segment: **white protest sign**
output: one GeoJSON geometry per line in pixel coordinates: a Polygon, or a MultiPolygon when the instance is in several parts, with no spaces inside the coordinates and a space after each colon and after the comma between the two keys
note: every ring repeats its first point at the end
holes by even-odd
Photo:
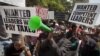
{"type": "Polygon", "coordinates": [[[34,30],[33,32],[31,31],[30,30],[28,27],[28,21],[31,16],[35,16],[36,14],[36,10],[33,6],[33,8],[25,7],[10,7],[6,6],[8,7],[4,6],[0,6],[0,9],[3,21],[5,29],[6,29],[7,33],[9,33],[18,34],[23,33],[23,35],[37,36],[38,36],[37,32],[36,34],[34,30]]]}
{"type": "Polygon", "coordinates": [[[48,14],[48,19],[54,19],[54,11],[49,11],[48,14]]]}
{"type": "Polygon", "coordinates": [[[76,3],[76,4],[69,19],[69,22],[71,22],[83,25],[93,27],[94,26],[96,22],[100,12],[99,7],[100,9],[100,4],[96,4],[84,3],[76,3]]]}

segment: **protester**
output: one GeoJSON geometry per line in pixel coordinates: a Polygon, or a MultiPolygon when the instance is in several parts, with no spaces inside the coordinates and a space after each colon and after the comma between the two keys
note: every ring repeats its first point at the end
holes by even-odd
{"type": "Polygon", "coordinates": [[[48,34],[46,33],[41,33],[39,37],[38,41],[36,45],[35,52],[36,56],[58,56],[57,51],[55,49],[57,48],[54,48],[48,39],[48,34]]]}
{"type": "Polygon", "coordinates": [[[14,35],[18,38],[14,39],[13,43],[5,48],[5,56],[20,56],[23,51],[25,52],[25,54],[24,52],[25,56],[31,56],[31,54],[28,47],[26,45],[25,47],[24,37],[26,36],[18,35],[14,35]]]}
{"type": "Polygon", "coordinates": [[[96,41],[96,46],[94,54],[95,56],[99,56],[100,54],[100,28],[98,27],[96,27],[96,29],[95,33],[90,37],[96,41]]]}
{"type": "Polygon", "coordinates": [[[64,25],[60,24],[59,28],[59,32],[58,30],[57,35],[54,34],[53,38],[55,43],[56,44],[59,51],[60,56],[70,56],[71,55],[70,50],[71,42],[67,39],[65,34],[66,28],[65,29],[64,25]]]}
{"type": "Polygon", "coordinates": [[[26,42],[29,47],[31,54],[34,55],[33,53],[35,45],[37,41],[37,37],[31,36],[27,36],[26,41],[26,42]]]}
{"type": "Polygon", "coordinates": [[[3,25],[0,24],[0,56],[4,55],[4,48],[11,43],[13,42],[11,40],[8,36],[7,38],[7,34],[5,30],[3,25]]]}
{"type": "MultiPolygon", "coordinates": [[[[65,27],[61,25],[60,25],[58,29],[58,27],[54,29],[53,27],[54,30],[54,31],[48,34],[47,32],[45,33],[40,34],[39,40],[38,40],[36,48],[36,56],[68,56],[69,53],[68,52],[69,47],[70,43],[70,41],[69,40],[65,38],[64,31],[65,33],[65,27]]],[[[52,26],[54,27],[56,26],[52,26]]]]}
{"type": "Polygon", "coordinates": [[[83,56],[97,56],[99,55],[95,55],[96,42],[94,39],[93,39],[88,35],[86,34],[88,33],[82,33],[82,38],[81,36],[82,44],[80,48],[80,55],[83,56]]]}
{"type": "Polygon", "coordinates": [[[72,28],[66,33],[66,37],[68,38],[72,37],[74,31],[75,33],[77,28],[76,24],[74,24],[70,27],[72,28]]]}
{"type": "MultiPolygon", "coordinates": [[[[77,25],[75,24],[70,24],[72,23],[68,24],[65,28],[65,24],[64,21],[59,22],[59,23],[56,21],[51,21],[53,22],[49,22],[48,26],[50,26],[51,27],[53,31],[51,32],[45,32],[43,31],[41,32],[39,37],[37,39],[37,37],[34,39],[31,38],[35,38],[33,37],[27,37],[31,39],[29,40],[28,39],[28,44],[30,48],[29,49],[27,45],[26,47],[26,43],[24,41],[24,36],[20,35],[16,35],[12,36],[13,43],[9,44],[11,45],[5,44],[3,45],[6,45],[4,51],[5,49],[5,56],[20,56],[22,52],[23,53],[27,56],[33,56],[31,55],[40,56],[76,56],[76,55],[79,51],[79,56],[99,56],[100,54],[100,29],[98,28],[97,27],[95,31],[95,28],[91,28],[92,31],[87,30],[87,31],[84,30],[82,26],[83,25],[81,25],[77,27],[77,25]],[[79,44],[79,40],[83,41],[82,42],[80,45],[81,46],[78,46],[79,44]],[[77,52],[78,47],[79,49],[77,52]]],[[[4,29],[2,28],[0,28],[0,42],[3,38],[4,41],[5,39],[7,36],[7,35],[4,29]]],[[[44,22],[47,23],[47,21],[44,22]]]]}

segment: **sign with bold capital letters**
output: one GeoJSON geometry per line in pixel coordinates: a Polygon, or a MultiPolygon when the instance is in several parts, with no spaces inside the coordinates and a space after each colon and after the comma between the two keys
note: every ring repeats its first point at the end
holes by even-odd
{"type": "Polygon", "coordinates": [[[93,27],[95,25],[100,12],[100,4],[86,3],[76,3],[73,10],[69,19],[69,22],[73,22],[74,23],[83,25],[93,27]]]}
{"type": "Polygon", "coordinates": [[[37,36],[39,35],[35,32],[37,31],[31,31],[28,26],[28,21],[31,16],[36,16],[36,8],[34,7],[14,7],[8,6],[10,7],[6,6],[0,6],[0,10],[3,22],[4,26],[4,28],[5,28],[7,33],[18,34],[22,33],[21,32],[25,35],[36,36],[37,36]]]}

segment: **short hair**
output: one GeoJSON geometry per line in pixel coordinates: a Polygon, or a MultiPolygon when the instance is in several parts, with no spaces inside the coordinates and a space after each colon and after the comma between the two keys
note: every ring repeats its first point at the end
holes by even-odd
{"type": "Polygon", "coordinates": [[[23,40],[25,40],[23,36],[20,34],[12,34],[12,38],[13,42],[15,42],[21,40],[23,37],[23,40]]]}
{"type": "Polygon", "coordinates": [[[20,38],[18,37],[21,35],[17,34],[12,34],[12,39],[15,41],[20,38]]]}
{"type": "Polygon", "coordinates": [[[76,24],[72,24],[71,28],[73,29],[77,27],[76,24]]]}

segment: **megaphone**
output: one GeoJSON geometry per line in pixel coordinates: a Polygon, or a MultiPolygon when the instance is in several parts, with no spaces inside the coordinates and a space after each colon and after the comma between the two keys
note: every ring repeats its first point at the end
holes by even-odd
{"type": "Polygon", "coordinates": [[[34,16],[30,17],[30,18],[28,22],[28,26],[31,31],[33,31],[39,29],[49,32],[52,31],[49,27],[42,23],[42,21],[40,17],[38,16],[34,16]]]}

